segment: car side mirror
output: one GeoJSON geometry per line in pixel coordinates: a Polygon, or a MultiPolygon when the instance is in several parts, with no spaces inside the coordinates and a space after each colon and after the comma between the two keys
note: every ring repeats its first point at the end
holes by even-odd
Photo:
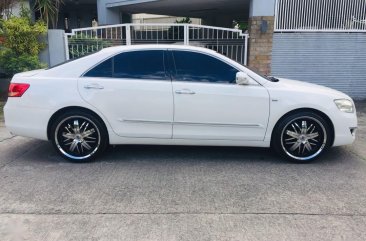
{"type": "Polygon", "coordinates": [[[248,85],[250,83],[250,79],[249,75],[243,72],[238,72],[236,75],[236,83],[239,85],[248,85]]]}

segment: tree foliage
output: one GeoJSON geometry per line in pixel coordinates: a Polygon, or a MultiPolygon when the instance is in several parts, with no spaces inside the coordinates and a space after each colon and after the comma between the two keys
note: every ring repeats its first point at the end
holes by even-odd
{"type": "Polygon", "coordinates": [[[26,15],[27,13],[23,11],[20,17],[11,17],[7,20],[2,21],[2,32],[3,42],[0,51],[0,63],[7,74],[11,75],[16,73],[30,70],[45,67],[44,64],[40,63],[38,56],[41,51],[45,46],[42,40],[47,31],[47,27],[41,20],[34,23],[30,20],[30,17],[26,15]]]}
{"type": "Polygon", "coordinates": [[[62,4],[64,4],[64,0],[35,0],[35,10],[40,12],[41,18],[46,24],[48,27],[51,23],[52,24],[52,28],[57,28],[58,22],[58,20],[59,10],[62,4]]]}
{"type": "Polygon", "coordinates": [[[45,47],[44,44],[39,41],[39,37],[45,35],[47,30],[43,22],[38,21],[33,24],[27,18],[21,17],[12,17],[8,20],[4,21],[3,26],[3,34],[5,35],[6,39],[4,43],[4,47],[11,49],[16,54],[24,54],[37,55],[45,47]]]}

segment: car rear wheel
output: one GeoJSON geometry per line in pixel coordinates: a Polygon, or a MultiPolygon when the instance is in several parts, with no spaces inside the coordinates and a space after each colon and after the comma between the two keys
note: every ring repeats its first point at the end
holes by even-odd
{"type": "Polygon", "coordinates": [[[72,111],[59,116],[52,125],[51,130],[51,140],[57,151],[66,159],[75,162],[88,162],[95,158],[96,156],[104,151],[108,144],[107,131],[103,123],[97,118],[95,116],[83,111],[72,111]]]}
{"type": "Polygon", "coordinates": [[[332,137],[329,125],[320,115],[310,112],[303,112],[290,115],[281,120],[274,131],[272,142],[272,145],[277,152],[293,161],[300,162],[308,162],[313,160],[320,156],[330,145],[332,137]]]}

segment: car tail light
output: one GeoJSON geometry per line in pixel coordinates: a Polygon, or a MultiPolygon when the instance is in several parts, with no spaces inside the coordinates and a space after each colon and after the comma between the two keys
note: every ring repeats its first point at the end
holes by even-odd
{"type": "Polygon", "coordinates": [[[21,83],[11,83],[9,87],[8,97],[20,97],[27,91],[30,86],[29,84],[21,83]]]}

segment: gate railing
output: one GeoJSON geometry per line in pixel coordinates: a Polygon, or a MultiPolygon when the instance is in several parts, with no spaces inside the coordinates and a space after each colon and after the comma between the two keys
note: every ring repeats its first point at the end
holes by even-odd
{"type": "Polygon", "coordinates": [[[174,44],[189,45],[208,48],[216,51],[246,66],[247,61],[248,34],[244,34],[241,30],[208,26],[188,24],[145,24],[121,24],[87,28],[73,29],[72,32],[65,35],[67,50],[66,55],[68,59],[75,59],[100,50],[107,47],[122,45],[153,44],[174,44]]]}

